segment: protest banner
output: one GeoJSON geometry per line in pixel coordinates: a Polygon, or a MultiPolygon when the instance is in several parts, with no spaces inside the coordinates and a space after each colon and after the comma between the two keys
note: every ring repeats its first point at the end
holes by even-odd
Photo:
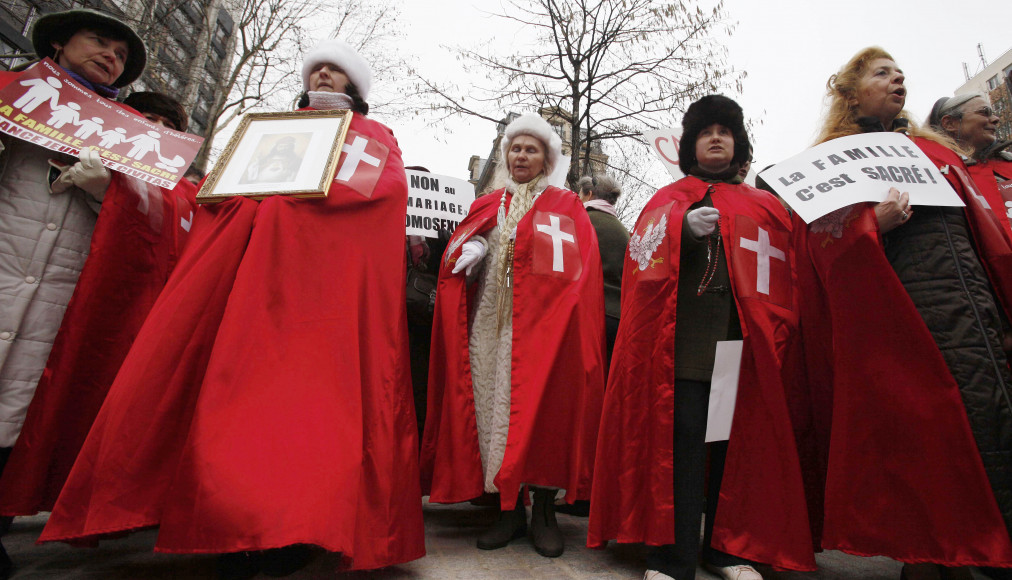
{"type": "Polygon", "coordinates": [[[897,133],[866,133],[834,139],[811,148],[759,174],[803,220],[808,223],[840,208],[859,202],[880,202],[885,200],[891,187],[909,193],[911,206],[964,206],[962,201],[933,163],[908,137],[897,133]]]}
{"type": "Polygon", "coordinates": [[[467,214],[475,197],[473,185],[467,181],[446,176],[436,175],[422,171],[406,170],[409,188],[409,196],[406,223],[406,234],[437,238],[439,230],[444,229],[452,232],[467,214]]]}
{"type": "Polygon", "coordinates": [[[83,148],[93,148],[99,152],[103,164],[110,169],[165,188],[173,188],[198,152],[204,138],[161,127],[86,89],[71,78],[63,69],[47,58],[22,73],[0,91],[0,132],[58,152],[78,156],[83,148]]]}
{"type": "Polygon", "coordinates": [[[999,192],[1002,197],[1004,204],[1004,209],[1008,217],[1012,220],[1012,180],[1006,180],[998,183],[999,192]]]}
{"type": "Polygon", "coordinates": [[[643,135],[649,145],[654,152],[660,159],[674,180],[680,179],[685,176],[680,169],[678,164],[679,150],[679,141],[683,130],[679,127],[647,131],[643,135]]]}

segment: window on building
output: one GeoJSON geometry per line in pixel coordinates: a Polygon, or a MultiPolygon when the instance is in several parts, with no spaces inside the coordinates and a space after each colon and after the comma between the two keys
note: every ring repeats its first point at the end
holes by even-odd
{"type": "Polygon", "coordinates": [[[179,40],[172,36],[169,36],[166,41],[164,47],[171,57],[171,58],[177,62],[183,62],[187,60],[188,56],[187,52],[179,40]]]}
{"type": "Polygon", "coordinates": [[[23,1],[13,1],[8,0],[0,2],[0,14],[3,19],[17,29],[23,34],[27,33],[35,17],[36,9],[32,6],[27,4],[23,1]]]}
{"type": "Polygon", "coordinates": [[[218,21],[216,24],[214,36],[213,41],[218,44],[224,47],[227,42],[228,38],[230,34],[230,31],[226,29],[222,22],[218,21]]]}
{"type": "Polygon", "coordinates": [[[988,91],[994,90],[996,88],[1002,83],[1002,78],[1000,75],[996,75],[988,80],[987,85],[988,91]]]}

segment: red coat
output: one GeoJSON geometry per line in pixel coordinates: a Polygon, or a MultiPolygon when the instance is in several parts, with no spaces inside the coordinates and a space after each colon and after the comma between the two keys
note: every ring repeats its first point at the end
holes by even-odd
{"type": "Polygon", "coordinates": [[[967,169],[977,188],[987,200],[989,204],[998,216],[1001,223],[1008,228],[1012,227],[1009,223],[1009,214],[1012,210],[1012,190],[1005,190],[1004,194],[999,190],[997,174],[1001,176],[1002,180],[1012,183],[1012,161],[993,158],[970,164],[967,169]]]}
{"type": "MultiPolygon", "coordinates": [[[[508,436],[502,466],[495,480],[504,510],[513,509],[521,484],[565,488],[568,501],[589,498],[595,444],[604,386],[604,316],[602,271],[596,236],[585,209],[572,192],[549,186],[518,224],[514,254],[511,407],[508,436]],[[554,271],[553,237],[534,228],[549,225],[556,218],[561,230],[575,237],[573,243],[562,242],[562,272],[554,271]]],[[[484,487],[478,441],[468,343],[468,318],[474,297],[462,274],[451,274],[461,244],[474,234],[485,234],[494,226],[502,190],[477,199],[455,232],[442,263],[437,291],[430,365],[428,407],[422,451],[423,490],[433,502],[461,502],[482,495],[484,487]]]]}
{"type": "Polygon", "coordinates": [[[417,473],[417,440],[408,367],[403,246],[407,188],[399,147],[387,127],[355,114],[346,139],[349,144],[361,144],[378,164],[360,163],[348,182],[335,180],[326,199],[236,199],[198,209],[188,246],[116,379],[40,540],[90,540],[115,532],[160,524],[157,551],[194,553],[257,550],[307,542],[344,555],[352,568],[375,568],[412,560],[425,555],[417,473]]]}
{"type": "MultiPolygon", "coordinates": [[[[781,375],[781,365],[797,328],[789,222],[786,212],[772,196],[745,185],[716,184],[710,199],[720,212],[720,229],[744,339],[740,381],[712,543],[719,550],[786,569],[815,570],[815,566],[799,463],[781,375]]],[[[679,461],[673,454],[674,348],[681,234],[684,212],[705,196],[709,183],[688,176],[658,191],[645,207],[635,227],[623,275],[621,320],[610,371],[598,448],[587,545],[600,548],[610,539],[659,545],[674,543],[673,471],[679,461]],[[661,225],[667,219],[664,237],[653,236],[652,252],[639,254],[637,245],[652,238],[647,230],[661,225]]]]}
{"type": "MultiPolygon", "coordinates": [[[[803,295],[825,303],[823,314],[803,320],[807,347],[823,344],[822,353],[812,353],[828,364],[813,371],[815,385],[832,385],[832,410],[824,408],[817,421],[833,416],[826,477],[823,547],[861,555],[885,555],[906,562],[933,562],[951,566],[1012,564],[1012,544],[987,479],[959,391],[930,332],[886,258],[872,204],[855,205],[842,224],[841,237],[809,231],[798,239],[811,259],[811,276],[803,276],[803,295]],[[808,341],[810,332],[820,340],[808,341]]],[[[1012,245],[1008,232],[974,191],[961,159],[947,148],[922,138],[914,141],[932,160],[967,204],[966,213],[979,256],[1006,311],[1012,297],[1012,245]]]]}
{"type": "MultiPolygon", "coordinates": [[[[192,217],[194,186],[183,180],[171,191],[114,172],[91,237],[89,254],[65,314],[44,371],[27,412],[25,423],[0,480],[0,513],[7,515],[28,515],[51,510],[118,369],[179,256],[192,217]]],[[[0,72],[0,87],[12,82],[20,73],[0,72]]]]}

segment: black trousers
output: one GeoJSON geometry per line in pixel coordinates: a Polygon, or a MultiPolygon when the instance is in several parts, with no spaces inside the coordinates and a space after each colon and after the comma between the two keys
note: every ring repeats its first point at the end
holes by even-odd
{"type": "MultiPolygon", "coordinates": [[[[0,449],[0,474],[1,476],[14,447],[5,447],[0,449]]],[[[14,517],[8,516],[0,516],[0,539],[8,532],[14,517]]],[[[3,547],[0,545],[0,551],[3,551],[3,547]]]]}
{"type": "Polygon", "coordinates": [[[674,399],[674,483],[675,543],[651,548],[647,557],[647,568],[659,571],[678,580],[693,580],[700,555],[700,529],[704,507],[706,512],[702,556],[705,562],[720,567],[751,563],[746,560],[714,549],[710,545],[728,445],[727,441],[705,444],[705,437],[710,387],[710,382],[676,379],[674,399]],[[707,446],[710,454],[709,480],[706,484],[707,446]]]}
{"type": "Polygon", "coordinates": [[[606,323],[605,329],[606,331],[606,363],[609,369],[619,324],[619,318],[612,317],[606,315],[605,319],[606,323]]]}

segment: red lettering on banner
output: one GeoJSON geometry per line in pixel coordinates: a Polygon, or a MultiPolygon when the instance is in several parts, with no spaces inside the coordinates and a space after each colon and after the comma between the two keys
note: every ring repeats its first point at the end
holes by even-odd
{"type": "Polygon", "coordinates": [[[658,137],[655,141],[654,145],[659,155],[660,155],[671,164],[678,165],[679,147],[679,141],[672,137],[670,140],[674,148],[674,153],[675,159],[671,159],[664,151],[662,148],[662,142],[667,143],[670,139],[666,137],[658,137]]]}
{"type": "Polygon", "coordinates": [[[792,290],[790,260],[790,234],[771,225],[760,226],[752,219],[743,215],[733,217],[735,222],[732,240],[734,251],[731,265],[735,282],[738,298],[754,298],[776,304],[790,309],[792,305],[792,290]]]}
{"type": "Polygon", "coordinates": [[[347,186],[365,197],[370,198],[383,172],[389,153],[389,148],[378,141],[369,138],[355,131],[349,130],[346,135],[336,175],[334,181],[347,186]]]}

